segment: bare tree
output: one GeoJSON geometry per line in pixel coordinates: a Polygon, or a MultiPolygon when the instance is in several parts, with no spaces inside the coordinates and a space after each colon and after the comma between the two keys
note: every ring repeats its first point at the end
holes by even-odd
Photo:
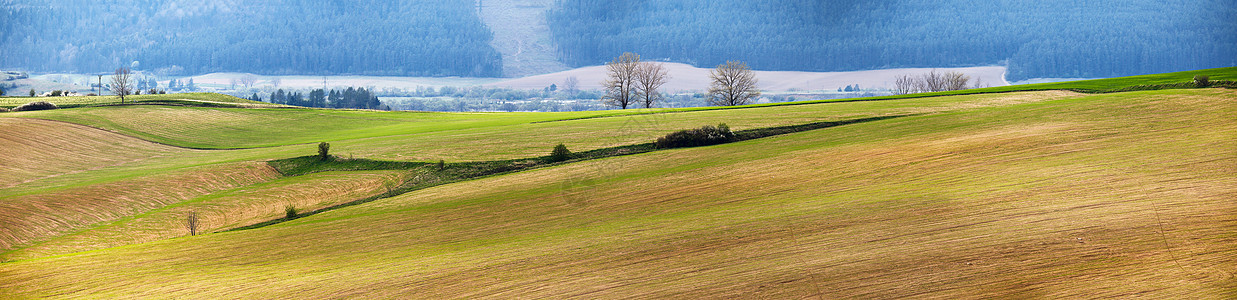
{"type": "Polygon", "coordinates": [[[643,62],[637,67],[636,78],[636,92],[643,104],[645,108],[651,108],[655,102],[658,102],[664,99],[664,95],[657,90],[669,80],[668,72],[661,63],[643,62]]]}
{"type": "Polygon", "coordinates": [[[945,90],[945,78],[943,74],[937,72],[937,70],[933,69],[929,73],[922,75],[921,83],[921,87],[920,91],[929,92],[937,92],[945,90]]]}
{"type": "Polygon", "coordinates": [[[133,90],[133,82],[131,82],[132,76],[131,70],[127,68],[121,67],[116,70],[111,79],[111,86],[112,92],[120,97],[121,103],[124,103],[125,96],[131,94],[133,90]]]}
{"type": "Polygon", "coordinates": [[[269,81],[274,87],[278,87],[280,86],[282,82],[280,78],[279,77],[275,77],[269,80],[269,81]]]}
{"type": "Polygon", "coordinates": [[[251,74],[246,74],[240,78],[240,83],[246,87],[250,88],[254,87],[253,86],[257,81],[257,77],[251,74]]]}
{"type": "Polygon", "coordinates": [[[195,212],[189,212],[186,218],[185,227],[189,232],[191,236],[196,235],[199,225],[199,220],[195,212]]]}
{"type": "Polygon", "coordinates": [[[608,77],[602,84],[605,91],[602,101],[605,105],[617,106],[624,110],[632,104],[636,94],[636,74],[638,69],[640,57],[636,53],[626,52],[619,57],[607,64],[608,77]]]}
{"type": "Polygon", "coordinates": [[[708,101],[714,105],[728,106],[748,104],[753,100],[759,97],[761,93],[757,88],[757,80],[754,74],[745,63],[738,61],[729,61],[725,64],[719,66],[709,74],[712,82],[711,86],[709,90],[708,101]]]}
{"type": "Polygon", "coordinates": [[[963,73],[951,71],[944,73],[943,78],[944,83],[943,86],[945,91],[963,90],[968,88],[968,84],[971,78],[963,73]]]}
{"type": "Polygon", "coordinates": [[[574,76],[569,76],[564,81],[564,89],[567,93],[572,94],[578,92],[578,86],[579,82],[578,78],[574,76]]]}
{"type": "Polygon", "coordinates": [[[910,75],[904,75],[906,74],[896,76],[894,82],[894,94],[898,95],[909,94],[916,92],[917,80],[916,78],[910,75]]]}

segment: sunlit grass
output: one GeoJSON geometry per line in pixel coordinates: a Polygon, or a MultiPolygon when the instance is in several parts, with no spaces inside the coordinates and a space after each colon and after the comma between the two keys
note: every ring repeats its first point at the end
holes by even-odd
{"type": "MultiPolygon", "coordinates": [[[[279,105],[243,99],[232,96],[214,93],[178,93],[170,94],[132,95],[125,97],[125,103],[185,105],[194,106],[250,107],[284,107],[279,105]]],[[[116,96],[59,96],[57,97],[0,97],[0,107],[11,108],[27,103],[38,101],[44,101],[52,103],[62,108],[66,108],[121,104],[120,98],[116,96]]]]}

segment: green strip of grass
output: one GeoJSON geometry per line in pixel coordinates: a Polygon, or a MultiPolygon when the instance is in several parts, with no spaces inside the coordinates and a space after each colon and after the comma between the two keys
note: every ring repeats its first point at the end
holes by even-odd
{"type": "Polygon", "coordinates": [[[178,93],[171,94],[135,95],[127,96],[123,104],[117,96],[70,96],[48,97],[0,97],[0,107],[11,108],[32,102],[43,101],[55,104],[61,108],[71,108],[133,104],[179,105],[185,106],[220,107],[251,107],[255,106],[274,107],[284,107],[284,106],[244,99],[228,95],[213,93],[178,93]]]}
{"type": "MultiPolygon", "coordinates": [[[[320,172],[339,171],[383,170],[407,170],[414,173],[405,182],[381,194],[358,200],[297,214],[297,218],[345,207],[357,205],[395,196],[421,189],[451,183],[563,164],[612,157],[644,153],[660,150],[652,142],[591,150],[572,154],[570,159],[563,161],[555,161],[550,155],[521,159],[436,164],[421,162],[386,161],[366,159],[351,159],[332,157],[324,160],[317,156],[304,156],[271,161],[267,163],[285,176],[297,176],[320,172]]],[[[855,119],[830,122],[817,122],[805,124],[743,130],[735,132],[735,142],[845,125],[897,118],[910,115],[898,115],[855,119]]],[[[291,218],[282,218],[228,230],[232,231],[259,228],[291,220],[291,218]]]]}

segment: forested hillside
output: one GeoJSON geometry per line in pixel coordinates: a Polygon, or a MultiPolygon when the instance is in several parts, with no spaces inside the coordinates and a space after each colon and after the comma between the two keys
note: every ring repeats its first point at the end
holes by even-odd
{"type": "Polygon", "coordinates": [[[501,76],[501,56],[489,44],[492,34],[475,13],[475,2],[470,0],[421,0],[413,2],[370,0],[337,0],[306,3],[290,0],[251,1],[225,0],[202,1],[194,0],[0,0],[0,68],[19,68],[34,71],[74,72],[104,72],[139,61],[138,68],[172,74],[198,74],[223,71],[268,74],[347,74],[437,76],[501,76]]]}
{"type": "Polygon", "coordinates": [[[625,51],[636,51],[647,59],[667,59],[708,68],[732,59],[743,60],[757,70],[841,71],[897,67],[939,67],[1008,64],[1010,80],[1043,77],[1106,77],[1232,66],[1237,65],[1237,2],[1226,0],[1085,0],[1007,1],[920,0],[754,1],[738,0],[559,0],[547,16],[562,59],[571,66],[601,65],[625,51]]]}

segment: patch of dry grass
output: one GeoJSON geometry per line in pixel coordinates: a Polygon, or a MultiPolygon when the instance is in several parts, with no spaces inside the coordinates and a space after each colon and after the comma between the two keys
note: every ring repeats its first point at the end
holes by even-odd
{"type": "Polygon", "coordinates": [[[124,164],[147,159],[153,156],[170,155],[186,151],[182,149],[152,143],[135,138],[70,123],[32,119],[0,118],[0,149],[4,149],[0,159],[0,189],[12,187],[21,184],[57,176],[124,164]]]}
{"type": "Polygon", "coordinates": [[[270,180],[278,177],[278,173],[263,162],[225,164],[193,168],[177,172],[63,189],[50,192],[19,195],[4,198],[0,203],[0,249],[10,250],[98,224],[134,215],[211,193],[270,180]]]}
{"type": "Polygon", "coordinates": [[[198,233],[209,233],[248,225],[282,217],[285,205],[291,205],[302,211],[309,211],[375,195],[386,191],[386,186],[392,186],[401,182],[404,173],[387,171],[367,172],[340,172],[318,173],[297,177],[280,179],[213,193],[171,204],[138,214],[107,222],[22,249],[5,253],[2,257],[8,260],[17,260],[143,243],[189,235],[185,225],[185,219],[191,212],[196,213],[199,221],[198,233]]]}

